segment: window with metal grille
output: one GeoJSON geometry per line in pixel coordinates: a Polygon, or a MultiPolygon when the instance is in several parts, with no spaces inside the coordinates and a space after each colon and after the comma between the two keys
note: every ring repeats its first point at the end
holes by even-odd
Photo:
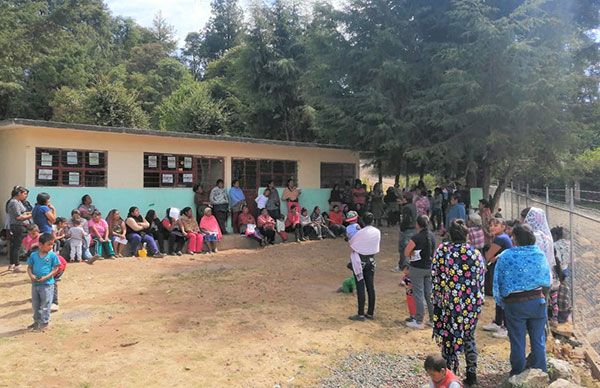
{"type": "Polygon", "coordinates": [[[297,180],[297,161],[260,159],[261,160],[248,159],[233,159],[232,164],[232,179],[240,179],[240,186],[245,189],[255,189],[266,186],[270,180],[274,180],[275,186],[280,187],[284,187],[288,179],[292,179],[297,180]]]}
{"type": "Polygon", "coordinates": [[[334,184],[338,184],[343,187],[344,182],[348,181],[352,184],[356,176],[356,165],[351,163],[321,163],[321,188],[333,188],[334,184]]]}
{"type": "Polygon", "coordinates": [[[107,181],[107,151],[101,151],[64,149],[42,148],[36,148],[36,174],[35,178],[36,186],[98,187],[106,187],[107,181]]]}
{"type": "Polygon", "coordinates": [[[196,183],[203,183],[207,187],[214,176],[214,181],[223,177],[224,170],[223,165],[223,158],[202,157],[187,155],[161,154],[154,153],[144,153],[144,187],[191,187],[196,183]]]}

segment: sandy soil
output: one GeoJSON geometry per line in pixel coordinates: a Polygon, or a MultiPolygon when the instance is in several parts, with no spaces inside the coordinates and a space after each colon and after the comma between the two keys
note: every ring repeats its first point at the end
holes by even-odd
{"type": "MultiPolygon", "coordinates": [[[[355,296],[335,293],[341,282],[351,272],[344,267],[349,259],[346,243],[342,239],[272,246],[262,250],[221,252],[217,254],[159,259],[120,259],[116,261],[100,261],[91,266],[84,264],[69,265],[60,285],[60,311],[51,315],[51,329],[43,333],[30,333],[23,330],[31,321],[30,287],[25,274],[3,274],[0,279],[0,386],[78,386],[82,387],[171,386],[315,386],[328,372],[328,367],[354,351],[363,351],[423,354],[437,351],[429,331],[411,331],[402,325],[406,312],[404,289],[399,286],[400,275],[389,271],[397,261],[397,231],[385,228],[376,276],[378,298],[375,322],[353,323],[346,318],[355,312],[355,296]]],[[[482,354],[503,358],[507,357],[508,342],[479,332],[478,346],[482,354]]],[[[492,319],[493,303],[487,303],[480,326],[492,319]]]]}

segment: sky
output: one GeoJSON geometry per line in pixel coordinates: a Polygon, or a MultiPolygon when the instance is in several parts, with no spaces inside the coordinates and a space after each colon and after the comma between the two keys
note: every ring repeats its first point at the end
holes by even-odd
{"type": "MultiPolygon", "coordinates": [[[[149,28],[155,15],[160,10],[167,22],[175,27],[177,37],[179,41],[179,46],[183,47],[185,38],[189,32],[198,31],[202,29],[210,16],[210,0],[104,0],[114,16],[121,16],[130,17],[135,20],[141,25],[149,28]]],[[[252,0],[240,0],[239,4],[246,9],[252,0]]],[[[342,0],[330,0],[334,4],[339,4],[342,0]]]]}

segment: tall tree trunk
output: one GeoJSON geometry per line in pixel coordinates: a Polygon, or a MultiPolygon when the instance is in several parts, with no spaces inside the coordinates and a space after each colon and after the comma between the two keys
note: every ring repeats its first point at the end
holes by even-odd
{"type": "Polygon", "coordinates": [[[399,185],[400,181],[400,174],[396,174],[394,180],[394,185],[399,185]]]}
{"type": "Polygon", "coordinates": [[[490,163],[486,160],[484,160],[482,164],[482,175],[481,186],[483,190],[483,198],[486,199],[488,198],[490,193],[491,173],[491,167],[490,163]]]}
{"type": "Polygon", "coordinates": [[[507,186],[511,179],[514,172],[514,168],[512,164],[509,164],[503,175],[500,178],[498,182],[498,186],[495,191],[490,206],[493,212],[497,209],[497,205],[499,204],[500,198],[506,189],[507,186]]]}
{"type": "Polygon", "coordinates": [[[379,161],[377,163],[378,181],[381,186],[383,183],[383,178],[382,163],[383,162],[379,161]]]}

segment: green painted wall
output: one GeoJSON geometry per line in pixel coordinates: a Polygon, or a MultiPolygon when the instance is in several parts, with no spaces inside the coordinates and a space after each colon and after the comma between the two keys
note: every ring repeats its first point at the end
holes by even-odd
{"type": "MultiPolygon", "coordinates": [[[[130,206],[138,206],[144,215],[148,209],[155,209],[162,219],[167,208],[172,207],[182,208],[188,206],[194,208],[193,199],[193,191],[189,188],[157,189],[148,188],[138,189],[85,188],[71,188],[33,187],[29,195],[29,201],[34,205],[38,193],[47,192],[51,197],[51,201],[56,208],[59,216],[69,217],[71,211],[80,204],[82,195],[88,194],[92,197],[94,205],[101,211],[104,217],[113,208],[118,209],[124,217],[127,213],[130,206]]],[[[312,211],[313,207],[318,205],[324,210],[328,210],[328,201],[331,189],[303,189],[300,198],[300,205],[312,211]]],[[[284,203],[281,210],[286,214],[284,203]]],[[[278,189],[281,195],[284,189],[278,189]]],[[[255,198],[247,198],[249,202],[255,198]]]]}

